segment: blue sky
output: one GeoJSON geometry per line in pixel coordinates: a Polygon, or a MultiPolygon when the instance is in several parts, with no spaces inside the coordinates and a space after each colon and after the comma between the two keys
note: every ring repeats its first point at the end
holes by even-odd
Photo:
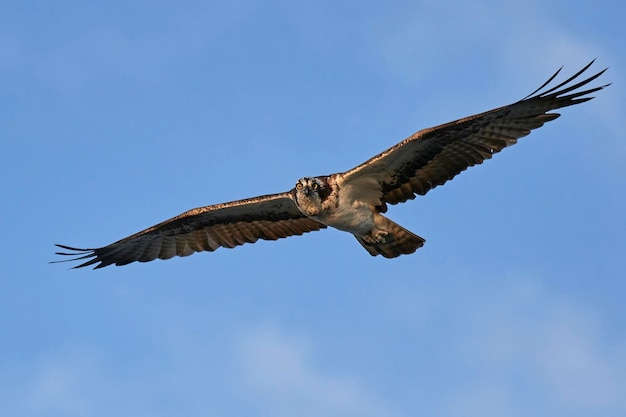
{"type": "Polygon", "coordinates": [[[530,2],[341,2],[233,1],[223,5],[206,2],[4,2],[0,16],[0,129],[2,144],[2,260],[0,268],[0,401],[5,415],[18,416],[451,416],[617,416],[626,414],[626,235],[625,52],[622,2],[530,2]],[[564,115],[480,166],[471,169],[422,198],[391,208],[388,216],[428,240],[419,252],[393,260],[370,257],[350,235],[332,230],[188,257],[93,271],[51,264],[54,243],[100,247],[194,207],[289,190],[299,177],[345,171],[420,129],[513,102],[533,91],[563,64],[566,76],[596,57],[595,69],[610,67],[602,81],[615,83],[588,103],[561,111],[564,115]]]}

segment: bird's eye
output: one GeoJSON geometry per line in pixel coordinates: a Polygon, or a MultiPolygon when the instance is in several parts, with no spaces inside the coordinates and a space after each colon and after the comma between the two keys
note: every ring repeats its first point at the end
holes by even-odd
{"type": "Polygon", "coordinates": [[[296,188],[298,191],[302,190],[303,186],[304,185],[300,182],[296,183],[296,188]]]}
{"type": "Polygon", "coordinates": [[[312,185],[312,189],[315,190],[317,190],[319,187],[318,183],[314,182],[312,185]]]}

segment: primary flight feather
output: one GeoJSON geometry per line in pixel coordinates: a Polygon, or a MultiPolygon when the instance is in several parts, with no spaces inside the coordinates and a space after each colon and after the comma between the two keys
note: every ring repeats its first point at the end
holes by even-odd
{"type": "Polygon", "coordinates": [[[396,145],[348,171],[325,176],[300,178],[291,191],[193,209],[104,247],[87,249],[55,245],[67,251],[56,254],[73,257],[62,261],[85,261],[73,268],[95,265],[94,269],[114,264],[119,265],[190,255],[195,252],[215,250],[220,247],[230,248],[262,239],[272,240],[319,230],[330,226],[353,234],[369,254],[391,258],[414,252],[424,244],[425,240],[385,217],[388,204],[396,204],[426,193],[433,188],[444,183],[469,167],[480,163],[547,122],[560,116],[550,111],[591,100],[588,95],[604,88],[610,84],[581,89],[604,73],[606,69],[581,80],[581,75],[592,65],[593,61],[557,86],[548,88],[560,70],[530,95],[515,103],[441,125],[419,131],[396,145]]]}

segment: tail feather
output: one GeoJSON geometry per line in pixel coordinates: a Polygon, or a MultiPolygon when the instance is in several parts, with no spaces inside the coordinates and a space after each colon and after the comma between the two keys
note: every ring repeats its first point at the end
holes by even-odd
{"type": "Polygon", "coordinates": [[[386,231],[388,234],[383,242],[379,243],[370,243],[360,236],[354,235],[360,244],[373,256],[381,255],[386,258],[394,258],[404,254],[411,254],[424,245],[425,239],[404,228],[386,217],[379,215],[377,219],[377,228],[386,231]]]}

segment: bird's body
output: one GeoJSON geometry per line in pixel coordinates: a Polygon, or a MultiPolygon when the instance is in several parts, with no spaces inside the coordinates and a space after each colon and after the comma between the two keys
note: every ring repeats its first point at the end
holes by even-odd
{"type": "Polygon", "coordinates": [[[344,181],[344,174],[334,174],[329,176],[303,178],[298,181],[293,191],[294,201],[298,209],[307,216],[325,225],[353,234],[362,245],[373,255],[381,254],[389,258],[413,252],[424,244],[424,239],[410,232],[388,219],[379,212],[380,198],[375,187],[355,187],[348,182],[344,181]],[[402,245],[397,243],[402,236],[402,245]]]}
{"type": "Polygon", "coordinates": [[[556,119],[559,115],[548,111],[588,101],[592,98],[584,96],[602,89],[608,85],[577,91],[600,76],[604,71],[569,85],[590,67],[590,63],[570,78],[546,91],[542,91],[556,76],[560,70],[532,94],[515,103],[418,132],[389,149],[348,171],[325,176],[301,178],[290,191],[194,209],[104,247],[92,249],[81,249],[57,244],[72,253],[56,252],[61,255],[77,256],[74,260],[87,260],[78,267],[97,264],[95,269],[110,265],[123,265],[136,261],[144,262],[176,256],[186,256],[198,251],[213,251],[220,247],[229,248],[263,239],[271,240],[332,227],[352,234],[370,254],[390,258],[412,253],[425,243],[423,239],[384,216],[388,204],[397,204],[427,193],[431,189],[446,182],[468,167],[479,164],[547,122],[556,119]]]}
{"type": "Polygon", "coordinates": [[[351,233],[359,235],[368,233],[374,226],[374,214],[371,205],[363,201],[353,194],[343,191],[342,186],[343,182],[340,173],[329,176],[313,177],[305,177],[298,181],[294,190],[294,201],[298,209],[304,214],[326,225],[351,233]]]}

